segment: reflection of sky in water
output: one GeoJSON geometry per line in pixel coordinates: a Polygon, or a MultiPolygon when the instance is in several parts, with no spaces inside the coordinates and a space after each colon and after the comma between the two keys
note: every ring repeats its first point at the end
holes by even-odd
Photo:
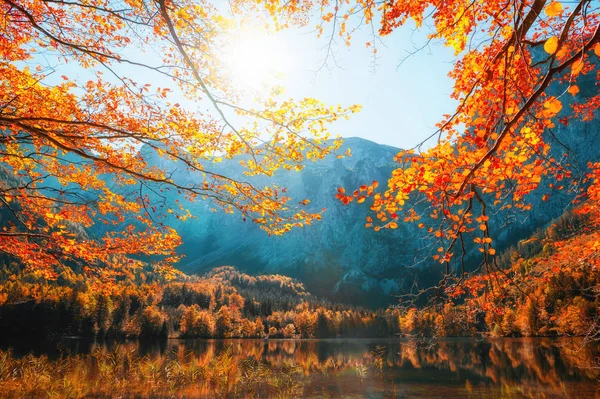
{"type": "Polygon", "coordinates": [[[14,357],[20,357],[31,351],[37,355],[47,354],[51,362],[59,362],[60,352],[78,354],[82,369],[91,370],[86,376],[90,383],[96,383],[93,365],[104,355],[113,357],[115,353],[132,354],[160,368],[174,365],[211,370],[227,366],[229,382],[244,383],[251,377],[256,386],[249,392],[242,388],[224,388],[214,375],[211,383],[189,386],[178,394],[207,397],[216,395],[215,390],[230,389],[229,397],[275,397],[283,392],[285,397],[364,397],[457,398],[461,397],[586,398],[600,397],[597,381],[600,371],[591,368],[596,360],[597,348],[590,346],[580,349],[581,341],[570,339],[555,340],[545,339],[514,339],[478,340],[473,338],[442,341],[428,345],[417,345],[411,341],[383,340],[171,340],[161,342],[132,341],[119,343],[110,341],[102,343],[77,339],[63,339],[59,345],[53,344],[13,348],[14,357]]]}

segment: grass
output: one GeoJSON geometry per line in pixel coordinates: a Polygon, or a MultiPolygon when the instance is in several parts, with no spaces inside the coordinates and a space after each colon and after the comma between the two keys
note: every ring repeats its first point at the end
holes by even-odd
{"type": "Polygon", "coordinates": [[[173,351],[163,355],[139,355],[136,350],[120,346],[109,349],[96,349],[87,355],[72,355],[64,353],[54,360],[45,355],[37,356],[30,354],[20,357],[15,356],[11,350],[0,351],[0,396],[8,398],[46,398],[119,397],[123,398],[152,397],[263,398],[295,398],[303,396],[304,386],[320,373],[327,373],[327,362],[320,368],[312,362],[308,370],[290,360],[283,361],[276,365],[269,364],[252,354],[246,357],[233,354],[232,348],[228,348],[211,357],[198,357],[184,351],[173,351]]]}

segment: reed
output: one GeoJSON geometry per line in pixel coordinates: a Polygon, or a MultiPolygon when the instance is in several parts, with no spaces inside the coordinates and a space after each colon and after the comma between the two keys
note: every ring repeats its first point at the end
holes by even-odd
{"type": "Polygon", "coordinates": [[[162,355],[140,355],[134,350],[117,345],[111,349],[95,349],[88,355],[73,355],[63,352],[58,358],[50,359],[47,355],[37,356],[30,354],[20,357],[15,356],[11,350],[0,351],[0,390],[2,398],[68,398],[93,397],[119,397],[123,398],[148,397],[264,398],[293,398],[302,397],[304,386],[310,382],[311,374],[303,372],[303,368],[290,359],[275,366],[253,356],[247,357],[234,356],[232,349],[227,348],[214,356],[209,362],[203,362],[201,358],[186,354],[182,356],[173,351],[162,355]]]}

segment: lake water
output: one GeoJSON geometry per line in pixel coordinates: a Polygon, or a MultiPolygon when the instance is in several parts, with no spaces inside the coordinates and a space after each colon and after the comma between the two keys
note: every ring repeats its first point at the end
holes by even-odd
{"type": "Polygon", "coordinates": [[[581,347],[582,341],[575,339],[490,339],[462,338],[426,343],[404,340],[171,340],[160,342],[129,341],[125,342],[101,342],[79,339],[63,339],[55,343],[22,344],[0,342],[0,397],[43,397],[47,395],[58,397],[161,397],[284,398],[288,397],[331,398],[600,398],[598,345],[581,347]]]}

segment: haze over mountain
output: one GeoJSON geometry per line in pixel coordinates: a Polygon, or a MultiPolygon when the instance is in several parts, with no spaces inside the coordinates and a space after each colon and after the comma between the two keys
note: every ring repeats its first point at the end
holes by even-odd
{"type": "MultiPolygon", "coordinates": [[[[184,222],[173,221],[184,242],[179,251],[186,256],[179,264],[180,268],[187,273],[199,273],[216,266],[231,265],[249,272],[275,272],[297,277],[306,282],[311,289],[321,295],[335,293],[339,296],[350,297],[351,291],[376,290],[383,293],[390,293],[398,288],[396,280],[406,278],[402,274],[388,275],[389,270],[414,265],[418,248],[407,247],[402,238],[410,235],[410,226],[402,226],[394,232],[378,233],[364,227],[368,206],[345,207],[334,197],[338,187],[355,187],[375,180],[384,182],[394,168],[393,158],[399,149],[356,138],[345,139],[342,153],[348,147],[352,149],[352,156],[343,158],[330,157],[315,163],[307,163],[301,172],[282,171],[275,174],[274,184],[288,189],[287,194],[297,201],[307,198],[311,200],[307,209],[317,211],[326,208],[321,221],[300,229],[294,229],[283,236],[269,236],[252,222],[244,222],[238,217],[228,217],[219,212],[211,212],[213,205],[209,202],[199,201],[188,207],[197,219],[184,222]]],[[[229,175],[241,175],[243,169],[235,159],[216,164],[217,170],[226,170],[229,175]]],[[[192,175],[185,177],[184,171],[178,178],[194,179],[192,175]]]]}

